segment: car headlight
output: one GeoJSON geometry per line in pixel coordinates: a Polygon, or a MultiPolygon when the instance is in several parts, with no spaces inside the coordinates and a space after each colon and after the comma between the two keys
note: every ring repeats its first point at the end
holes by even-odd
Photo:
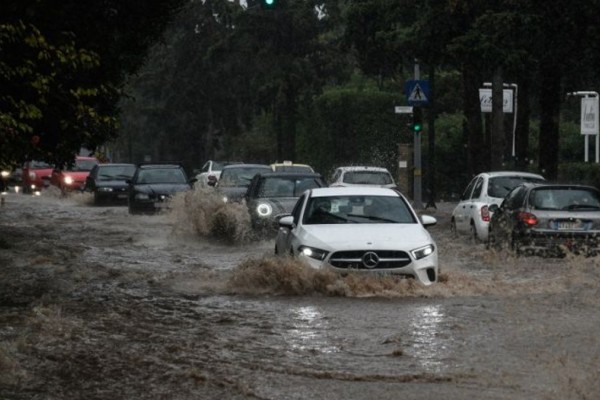
{"type": "Polygon", "coordinates": [[[140,200],[149,200],[149,195],[145,193],[138,193],[135,195],[135,199],[140,200]]]}
{"type": "Polygon", "coordinates": [[[412,250],[411,253],[416,260],[418,260],[424,258],[428,256],[434,252],[435,248],[433,244],[431,244],[412,250]]]}
{"type": "Polygon", "coordinates": [[[306,246],[300,246],[299,248],[299,252],[304,255],[311,258],[322,261],[326,258],[328,252],[324,250],[312,247],[306,246]]]}
{"type": "Polygon", "coordinates": [[[8,177],[10,174],[10,172],[5,170],[2,170],[0,174],[3,179],[9,178],[8,177]]]}
{"type": "Polygon", "coordinates": [[[272,209],[271,205],[267,203],[260,203],[257,207],[256,211],[260,217],[267,217],[271,215],[273,210],[272,209]]]}
{"type": "Polygon", "coordinates": [[[222,200],[223,200],[224,203],[227,203],[228,201],[228,197],[227,196],[223,196],[222,200]]]}
{"type": "Polygon", "coordinates": [[[99,191],[102,192],[112,192],[113,190],[112,188],[108,187],[101,187],[96,189],[99,191]]]}
{"type": "Polygon", "coordinates": [[[64,183],[68,185],[70,185],[74,182],[72,177],[70,176],[65,176],[64,179],[64,183]]]}

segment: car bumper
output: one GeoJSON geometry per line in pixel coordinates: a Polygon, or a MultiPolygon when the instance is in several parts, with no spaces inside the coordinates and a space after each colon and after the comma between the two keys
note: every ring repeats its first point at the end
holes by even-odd
{"type": "Polygon", "coordinates": [[[378,268],[370,269],[362,267],[360,268],[348,267],[335,267],[329,262],[331,255],[330,253],[324,262],[307,256],[303,254],[299,254],[299,258],[315,269],[328,269],[340,273],[351,273],[383,275],[397,275],[413,277],[426,286],[438,281],[439,275],[438,259],[437,252],[418,260],[413,260],[412,257],[408,263],[402,267],[392,268],[378,268]]]}
{"type": "Polygon", "coordinates": [[[556,256],[561,256],[568,252],[589,256],[593,256],[600,255],[600,243],[598,233],[575,232],[567,233],[541,233],[537,232],[535,233],[523,234],[516,236],[519,252],[531,255],[556,256]]]}

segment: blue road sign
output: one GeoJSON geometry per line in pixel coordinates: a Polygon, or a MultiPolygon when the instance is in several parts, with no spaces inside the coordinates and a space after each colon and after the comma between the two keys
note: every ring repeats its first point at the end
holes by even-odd
{"type": "Polygon", "coordinates": [[[405,93],[407,97],[408,104],[414,106],[423,106],[429,104],[430,93],[429,82],[426,80],[409,80],[405,82],[405,93]]]}

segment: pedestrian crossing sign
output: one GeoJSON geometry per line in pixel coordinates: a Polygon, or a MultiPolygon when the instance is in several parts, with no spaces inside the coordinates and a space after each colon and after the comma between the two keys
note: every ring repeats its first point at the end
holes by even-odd
{"type": "Polygon", "coordinates": [[[421,106],[429,104],[429,82],[426,80],[408,80],[405,84],[405,91],[407,98],[408,104],[414,106],[421,106]]]}

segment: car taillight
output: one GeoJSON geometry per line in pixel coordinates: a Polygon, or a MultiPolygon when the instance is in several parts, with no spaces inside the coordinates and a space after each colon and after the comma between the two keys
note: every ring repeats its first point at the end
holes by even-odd
{"type": "Polygon", "coordinates": [[[487,205],[486,205],[482,207],[480,211],[482,221],[487,222],[491,221],[490,220],[490,214],[489,209],[487,205]]]}
{"type": "Polygon", "coordinates": [[[533,214],[525,212],[520,212],[518,215],[518,220],[522,222],[527,225],[532,226],[537,224],[538,222],[537,217],[533,214]]]}

